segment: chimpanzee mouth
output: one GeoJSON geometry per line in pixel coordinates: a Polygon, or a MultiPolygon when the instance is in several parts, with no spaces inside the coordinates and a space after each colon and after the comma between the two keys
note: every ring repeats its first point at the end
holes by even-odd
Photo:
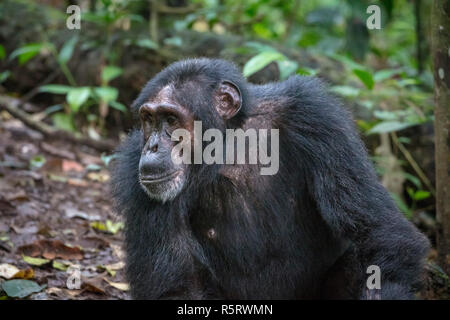
{"type": "Polygon", "coordinates": [[[174,179],[179,175],[180,171],[178,169],[177,171],[171,172],[171,173],[167,175],[151,176],[140,176],[140,182],[143,184],[151,184],[163,182],[165,181],[174,179]]]}

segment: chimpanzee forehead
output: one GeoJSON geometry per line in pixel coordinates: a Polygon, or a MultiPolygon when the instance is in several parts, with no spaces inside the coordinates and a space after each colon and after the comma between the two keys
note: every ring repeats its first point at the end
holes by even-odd
{"type": "Polygon", "coordinates": [[[175,100],[174,93],[174,88],[172,84],[168,84],[158,91],[158,93],[154,96],[149,97],[146,102],[146,103],[157,104],[168,103],[172,103],[172,104],[176,102],[175,100]]]}

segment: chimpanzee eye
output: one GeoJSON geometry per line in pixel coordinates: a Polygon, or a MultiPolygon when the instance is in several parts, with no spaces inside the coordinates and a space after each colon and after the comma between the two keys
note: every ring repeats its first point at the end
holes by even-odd
{"type": "Polygon", "coordinates": [[[151,114],[147,114],[145,118],[145,121],[151,125],[153,125],[154,118],[153,117],[151,114]]]}
{"type": "Polygon", "coordinates": [[[177,118],[174,116],[168,116],[167,119],[167,123],[169,126],[173,126],[177,124],[177,118]]]}

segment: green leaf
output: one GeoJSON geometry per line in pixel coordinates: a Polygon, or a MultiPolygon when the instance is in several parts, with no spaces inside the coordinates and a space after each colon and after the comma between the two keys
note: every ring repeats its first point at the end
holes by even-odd
{"type": "Polygon", "coordinates": [[[65,271],[68,269],[68,265],[65,264],[59,261],[55,260],[52,261],[52,266],[53,268],[58,270],[65,271]]]}
{"type": "Polygon", "coordinates": [[[398,119],[398,115],[394,112],[390,111],[376,110],[375,112],[374,110],[374,115],[377,119],[384,120],[396,120],[398,119]]]}
{"type": "Polygon", "coordinates": [[[369,90],[372,90],[374,86],[374,80],[371,74],[367,71],[360,69],[354,69],[353,72],[364,84],[369,90]]]}
{"type": "Polygon", "coordinates": [[[49,43],[32,43],[34,44],[29,44],[23,47],[19,48],[15,50],[11,53],[10,58],[11,60],[17,57],[18,57],[19,61],[19,64],[22,65],[35,56],[44,48],[49,47],[49,43]]]}
{"type": "Polygon", "coordinates": [[[78,40],[78,36],[74,36],[65,43],[61,49],[58,56],[58,59],[60,63],[64,63],[64,64],[68,62],[72,56],[75,46],[78,40]]]}
{"type": "Polygon", "coordinates": [[[164,44],[167,45],[171,46],[180,47],[183,45],[183,40],[179,37],[170,37],[172,38],[167,38],[164,40],[164,44]]]}
{"type": "Polygon", "coordinates": [[[101,231],[105,232],[106,231],[108,230],[106,226],[103,222],[99,221],[94,221],[90,223],[90,226],[95,229],[101,231]]]}
{"type": "Polygon", "coordinates": [[[89,97],[90,93],[90,88],[88,87],[80,87],[78,88],[72,88],[68,93],[66,97],[66,99],[69,104],[71,108],[74,112],[77,112],[82,105],[86,102],[89,97]]]}
{"type": "Polygon", "coordinates": [[[91,222],[90,225],[93,228],[103,232],[107,232],[112,234],[116,234],[119,230],[123,229],[124,225],[123,222],[117,222],[115,223],[108,219],[105,223],[98,221],[91,222]]]}
{"type": "Polygon", "coordinates": [[[12,73],[8,70],[5,71],[0,73],[0,83],[2,83],[7,80],[7,79],[11,74],[12,73]]]}
{"type": "Polygon", "coordinates": [[[356,62],[352,59],[346,56],[334,53],[332,53],[327,55],[331,56],[330,57],[344,64],[345,67],[351,69],[363,69],[364,67],[363,65],[356,62]]]}
{"type": "Polygon", "coordinates": [[[383,121],[371,128],[368,132],[368,134],[379,133],[383,133],[399,131],[406,128],[416,125],[416,123],[407,123],[396,121],[383,121]]]}
{"type": "Polygon", "coordinates": [[[6,293],[10,297],[20,298],[24,298],[30,295],[30,294],[39,292],[46,287],[45,285],[41,286],[35,282],[30,280],[22,280],[16,279],[12,280],[6,281],[2,283],[2,288],[6,293]]]}
{"type": "Polygon", "coordinates": [[[30,166],[33,168],[40,168],[45,164],[46,160],[44,156],[40,155],[36,156],[34,156],[34,157],[30,159],[30,166]]]}
{"type": "Polygon", "coordinates": [[[419,190],[415,192],[413,198],[414,200],[418,201],[426,199],[430,197],[430,192],[422,190],[419,190]]]}
{"type": "Polygon", "coordinates": [[[298,68],[296,72],[297,74],[305,76],[314,76],[319,72],[315,69],[314,69],[306,67],[300,67],[302,68],[298,68]]]}
{"type": "Polygon", "coordinates": [[[107,83],[119,76],[123,73],[123,70],[121,68],[114,66],[107,66],[103,68],[101,76],[102,80],[103,83],[107,83]]]}
{"type": "Polygon", "coordinates": [[[86,166],[86,170],[89,171],[100,171],[102,167],[96,164],[90,164],[86,166]]]}
{"type": "Polygon", "coordinates": [[[109,232],[113,234],[116,234],[119,230],[123,229],[124,225],[124,223],[122,222],[117,222],[115,223],[110,220],[106,220],[106,227],[109,232]]]}
{"type": "Polygon", "coordinates": [[[375,82],[381,82],[392,77],[392,76],[400,73],[402,71],[400,70],[386,69],[384,70],[380,70],[375,73],[373,77],[375,82]]]}
{"type": "Polygon", "coordinates": [[[101,159],[105,165],[106,166],[108,166],[111,161],[112,160],[116,158],[117,158],[117,154],[114,154],[108,155],[104,153],[101,154],[101,159]]]}
{"type": "Polygon", "coordinates": [[[41,266],[46,264],[50,262],[50,260],[41,258],[37,258],[23,255],[23,260],[27,263],[31,265],[37,266],[41,266]]]}
{"type": "Polygon", "coordinates": [[[245,43],[245,46],[249,48],[254,50],[259,53],[264,52],[269,52],[271,51],[276,52],[276,50],[272,47],[268,45],[258,42],[252,41],[250,41],[245,43]]]}
{"type": "Polygon", "coordinates": [[[112,108],[116,109],[123,112],[127,112],[127,108],[121,103],[117,101],[110,101],[109,104],[112,108]]]}
{"type": "Polygon", "coordinates": [[[52,115],[52,119],[55,126],[56,127],[60,129],[69,131],[74,132],[76,131],[72,121],[72,117],[71,116],[64,113],[56,113],[52,115]]]}
{"type": "Polygon", "coordinates": [[[348,86],[334,86],[330,88],[330,92],[331,91],[337,94],[347,97],[355,97],[359,95],[360,91],[358,88],[356,88],[348,86]]]}
{"type": "Polygon", "coordinates": [[[150,49],[157,50],[159,48],[158,44],[153,41],[149,39],[139,39],[136,43],[136,45],[141,47],[150,49]]]}
{"type": "Polygon", "coordinates": [[[5,49],[3,45],[0,45],[0,60],[2,60],[6,57],[6,53],[5,49]]]}
{"type": "Polygon", "coordinates": [[[105,87],[98,87],[94,88],[94,91],[96,95],[98,95],[101,100],[106,102],[108,103],[117,99],[118,95],[118,91],[117,89],[112,87],[107,86],[105,87]]]}
{"type": "Polygon", "coordinates": [[[286,59],[286,57],[282,54],[276,51],[266,51],[258,54],[249,60],[245,65],[243,70],[243,74],[246,78],[253,74],[262,69],[269,64],[274,61],[282,61],[286,59]]]}
{"type": "Polygon", "coordinates": [[[280,73],[280,79],[282,80],[286,79],[292,74],[296,72],[298,68],[298,63],[294,61],[288,60],[284,60],[286,61],[277,61],[278,66],[280,73]]]}
{"type": "Polygon", "coordinates": [[[42,92],[46,92],[56,94],[67,94],[70,90],[74,89],[72,87],[64,85],[50,84],[48,85],[44,85],[39,88],[39,91],[42,92]]]}

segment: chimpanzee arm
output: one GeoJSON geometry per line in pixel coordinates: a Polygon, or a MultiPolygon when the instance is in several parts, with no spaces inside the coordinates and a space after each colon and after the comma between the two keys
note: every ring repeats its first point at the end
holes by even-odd
{"type": "MultiPolygon", "coordinates": [[[[362,142],[359,137],[348,112],[341,107],[338,101],[326,94],[323,86],[318,80],[295,77],[286,82],[286,95],[289,103],[281,123],[288,124],[284,128],[291,141],[295,141],[294,154],[296,159],[301,159],[303,170],[308,176],[308,187],[310,195],[314,200],[321,215],[337,236],[349,239],[356,246],[363,274],[371,264],[378,266],[381,271],[381,299],[406,299],[414,297],[414,289],[421,277],[423,260],[428,249],[428,241],[415,227],[400,214],[388,193],[379,182],[362,142]]],[[[380,292],[374,295],[364,282],[361,286],[361,299],[377,298],[380,292]]]]}

